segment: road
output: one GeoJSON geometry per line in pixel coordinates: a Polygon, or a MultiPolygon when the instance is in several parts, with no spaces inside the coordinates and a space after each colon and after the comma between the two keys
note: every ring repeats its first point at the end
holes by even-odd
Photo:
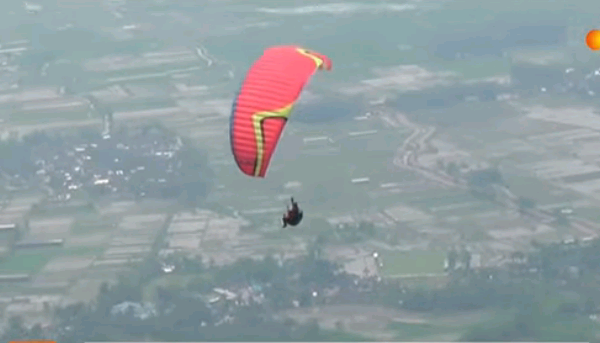
{"type": "Polygon", "coordinates": [[[429,141],[434,135],[436,131],[436,127],[423,127],[413,123],[402,114],[388,109],[382,109],[373,112],[380,116],[386,124],[395,128],[408,128],[414,130],[410,135],[397,150],[393,163],[398,167],[411,170],[420,174],[426,178],[441,184],[447,187],[453,187],[466,188],[466,185],[459,181],[440,171],[431,170],[419,164],[418,159],[419,154],[428,150],[429,146],[429,141]]]}
{"type": "MultiPolygon", "coordinates": [[[[397,150],[393,161],[395,165],[401,168],[411,170],[420,174],[424,177],[440,184],[446,187],[468,189],[466,180],[458,180],[450,176],[443,171],[435,169],[428,168],[420,164],[418,159],[419,155],[429,150],[429,140],[433,137],[436,132],[436,128],[431,126],[425,126],[418,125],[412,122],[401,113],[387,108],[380,108],[371,112],[377,115],[389,126],[396,128],[408,128],[414,130],[397,150]]],[[[574,217],[570,217],[570,225],[588,238],[596,238],[600,236],[600,225],[584,219],[574,217]]],[[[557,219],[552,212],[533,208],[520,211],[522,214],[527,216],[534,221],[540,224],[549,225],[557,219]]],[[[508,208],[519,210],[519,197],[513,193],[506,187],[497,187],[497,193],[502,195],[499,202],[508,208]]]]}

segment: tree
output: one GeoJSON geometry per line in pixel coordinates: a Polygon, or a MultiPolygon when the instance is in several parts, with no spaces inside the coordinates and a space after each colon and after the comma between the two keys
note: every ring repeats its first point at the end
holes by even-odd
{"type": "Polygon", "coordinates": [[[206,156],[199,151],[190,147],[184,147],[179,153],[179,157],[182,162],[180,172],[180,182],[178,186],[181,195],[179,199],[182,204],[194,208],[208,194],[209,186],[213,176],[213,172],[209,169],[206,156]]]}
{"type": "Polygon", "coordinates": [[[465,270],[470,270],[472,256],[470,252],[466,250],[463,250],[461,258],[461,261],[465,268],[465,270]]]}
{"type": "Polygon", "coordinates": [[[258,267],[251,275],[252,281],[256,281],[262,283],[269,283],[273,280],[276,275],[279,268],[277,261],[270,255],[265,257],[262,261],[259,262],[258,267]]]}
{"type": "Polygon", "coordinates": [[[570,226],[570,222],[569,218],[560,212],[560,210],[559,210],[555,212],[555,215],[556,223],[561,226],[570,226]]]}
{"type": "Polygon", "coordinates": [[[444,168],[444,161],[441,159],[437,159],[436,162],[436,166],[439,170],[443,170],[444,168]]]}
{"type": "Polygon", "coordinates": [[[476,171],[469,173],[468,178],[468,183],[470,187],[475,188],[479,188],[483,189],[496,184],[500,185],[504,185],[505,183],[501,174],[498,169],[494,168],[490,168],[488,169],[476,171]]]}
{"type": "Polygon", "coordinates": [[[372,238],[376,235],[376,231],[375,226],[372,222],[368,222],[362,221],[358,224],[358,232],[368,238],[372,238]]]}
{"type": "Polygon", "coordinates": [[[325,286],[333,282],[335,273],[338,269],[338,266],[331,262],[326,260],[319,259],[309,256],[303,260],[300,272],[300,282],[304,285],[308,285],[313,284],[321,286],[325,286]]]}
{"type": "Polygon", "coordinates": [[[23,318],[19,316],[13,316],[8,319],[7,328],[2,337],[4,341],[18,341],[28,337],[28,331],[25,326],[23,318]]]}
{"type": "Polygon", "coordinates": [[[327,243],[327,239],[325,235],[319,234],[309,247],[308,252],[309,250],[309,257],[313,259],[319,259],[322,257],[323,251],[324,248],[327,243]]]}
{"type": "Polygon", "coordinates": [[[316,341],[320,340],[320,328],[316,319],[311,319],[305,324],[300,327],[293,335],[294,340],[312,341],[316,341]]]}
{"type": "Polygon", "coordinates": [[[518,206],[520,211],[525,211],[531,209],[532,209],[536,206],[534,201],[532,199],[524,197],[519,197],[518,200],[518,206]]]}
{"type": "Polygon", "coordinates": [[[454,162],[449,162],[446,166],[446,173],[451,176],[454,177],[458,177],[460,173],[459,169],[456,163],[454,162]]]}
{"type": "Polygon", "coordinates": [[[295,295],[294,289],[291,289],[285,279],[281,278],[278,278],[274,280],[269,289],[268,296],[275,310],[281,310],[289,308],[293,305],[291,299],[293,299],[295,295]]]}
{"type": "Polygon", "coordinates": [[[447,259],[448,257],[448,269],[449,271],[453,271],[455,269],[457,260],[458,260],[458,254],[456,250],[455,249],[451,249],[448,254],[447,259]]]}
{"type": "Polygon", "coordinates": [[[592,297],[588,297],[584,304],[583,311],[587,314],[593,314],[597,312],[597,306],[595,301],[592,297]]]}

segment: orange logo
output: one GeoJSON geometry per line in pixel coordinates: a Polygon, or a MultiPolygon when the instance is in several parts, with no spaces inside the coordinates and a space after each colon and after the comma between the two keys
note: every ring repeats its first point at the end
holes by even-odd
{"type": "Polygon", "coordinates": [[[590,49],[595,51],[600,50],[600,30],[590,30],[586,37],[586,43],[590,49]]]}

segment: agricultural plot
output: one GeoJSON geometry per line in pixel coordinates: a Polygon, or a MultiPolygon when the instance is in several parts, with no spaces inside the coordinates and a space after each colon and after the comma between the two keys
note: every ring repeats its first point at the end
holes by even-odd
{"type": "Polygon", "coordinates": [[[433,207],[429,209],[431,213],[435,213],[434,214],[439,217],[454,216],[466,217],[497,209],[498,205],[491,202],[477,200],[473,202],[468,202],[452,205],[448,205],[433,207]]]}
{"type": "Polygon", "coordinates": [[[93,118],[89,110],[89,106],[85,100],[79,99],[72,99],[62,98],[57,100],[28,103],[24,103],[11,113],[8,119],[8,123],[17,125],[26,124],[35,124],[65,121],[79,121],[93,118]]]}
{"type": "Polygon", "coordinates": [[[89,257],[79,257],[66,256],[62,257],[58,257],[52,260],[44,267],[43,272],[48,272],[48,273],[65,271],[82,270],[86,268],[91,265],[93,259],[89,257]]]}
{"type": "Polygon", "coordinates": [[[463,204],[465,203],[472,204],[480,201],[468,192],[458,191],[447,191],[445,192],[433,192],[430,194],[422,194],[424,195],[417,194],[414,199],[410,201],[411,205],[429,210],[444,206],[454,206],[458,204],[463,204]]]}
{"type": "MultiPolygon", "coordinates": [[[[399,203],[397,198],[395,204],[386,208],[380,213],[387,221],[380,221],[378,227],[398,228],[397,235],[393,241],[402,242],[403,248],[409,250],[438,248],[445,251],[460,241],[467,243],[475,251],[484,253],[485,257],[478,257],[478,264],[482,258],[489,259],[489,255],[503,254],[507,251],[513,251],[518,247],[525,247],[532,240],[546,241],[552,237],[560,237],[566,233],[546,225],[533,226],[513,210],[507,210],[492,203],[474,198],[471,194],[463,191],[436,191],[414,192],[411,198],[399,203]],[[420,237],[422,245],[411,245],[401,240],[411,240],[420,237]],[[481,249],[475,247],[482,244],[486,247],[481,249]]],[[[440,270],[433,267],[414,266],[414,271],[390,270],[391,266],[384,261],[381,275],[408,274],[421,272],[432,274],[440,270]]],[[[349,213],[345,215],[332,216],[327,220],[333,228],[343,224],[356,224],[362,216],[349,213]]],[[[392,266],[399,263],[393,262],[392,266]]],[[[393,230],[387,233],[392,234],[393,230]]]]}
{"type": "Polygon", "coordinates": [[[25,252],[16,252],[14,255],[0,263],[0,272],[7,274],[32,274],[41,270],[48,261],[48,258],[55,254],[53,253],[43,253],[27,251],[25,252]]]}
{"type": "Polygon", "coordinates": [[[41,194],[40,196],[33,196],[21,197],[11,200],[7,205],[0,213],[0,222],[3,224],[8,224],[21,222],[25,214],[30,210],[33,205],[39,202],[42,198],[41,194]]]}
{"type": "Polygon", "coordinates": [[[481,150],[475,152],[475,154],[486,160],[496,159],[498,158],[507,159],[514,163],[523,163],[536,161],[536,158],[543,159],[544,148],[520,138],[509,138],[501,141],[488,144],[481,150]],[[533,158],[529,160],[521,158],[525,156],[529,156],[533,158]]]}
{"type": "Polygon", "coordinates": [[[442,248],[446,248],[451,245],[461,240],[463,234],[464,236],[464,230],[452,229],[446,226],[440,227],[442,225],[437,225],[425,226],[414,228],[414,231],[422,238],[429,242],[430,242],[430,247],[442,248]]]}
{"type": "Polygon", "coordinates": [[[68,237],[65,241],[65,248],[78,247],[87,247],[91,248],[96,247],[101,247],[105,246],[108,242],[110,238],[111,234],[110,232],[99,232],[101,233],[79,234],[75,234],[68,237]]]}
{"type": "Polygon", "coordinates": [[[193,253],[199,249],[201,240],[206,230],[207,224],[210,219],[215,216],[212,212],[203,210],[192,213],[188,213],[184,212],[174,215],[168,228],[166,241],[168,245],[168,251],[181,251],[193,253]]]}
{"type": "Polygon", "coordinates": [[[93,72],[102,72],[125,71],[131,72],[137,69],[156,67],[172,64],[196,62],[198,58],[195,53],[188,48],[178,48],[174,47],[163,51],[143,53],[140,57],[130,55],[114,56],[107,56],[95,59],[90,59],[83,63],[84,69],[93,72]]]}
{"type": "Polygon", "coordinates": [[[599,166],[576,159],[561,159],[557,160],[551,160],[530,164],[522,165],[518,167],[528,170],[530,173],[543,180],[558,181],[564,180],[568,183],[571,178],[573,182],[580,182],[587,181],[584,179],[578,179],[575,177],[580,177],[587,174],[592,174],[597,175],[600,170],[599,166]]]}
{"type": "Polygon", "coordinates": [[[10,106],[13,111],[7,111],[5,116],[1,117],[4,121],[10,124],[45,123],[53,121],[66,120],[76,120],[87,119],[88,110],[89,106],[86,100],[79,98],[62,94],[59,87],[38,87],[36,88],[31,88],[16,92],[4,94],[0,99],[0,106],[6,107],[10,106]]]}
{"type": "Polygon", "coordinates": [[[491,312],[481,311],[474,311],[459,314],[445,315],[428,315],[418,319],[414,319],[398,317],[390,321],[386,328],[395,333],[395,338],[400,339],[431,341],[439,341],[443,340],[450,341],[457,341],[470,328],[475,325],[492,320],[496,314],[491,312]]]}
{"type": "Polygon", "coordinates": [[[416,208],[407,207],[403,205],[399,205],[385,210],[384,213],[397,222],[408,222],[418,224],[428,224],[433,221],[433,217],[420,210],[416,208]]]}
{"type": "Polygon", "coordinates": [[[71,217],[53,217],[55,218],[41,219],[33,219],[29,221],[29,231],[26,239],[44,240],[57,239],[66,239],[70,233],[71,227],[75,220],[71,217]]]}
{"type": "Polygon", "coordinates": [[[444,272],[444,261],[446,257],[446,253],[442,251],[423,251],[414,250],[410,251],[380,251],[381,261],[383,265],[380,269],[381,275],[389,277],[398,277],[423,274],[439,274],[444,272]]]}
{"type": "Polygon", "coordinates": [[[600,212],[597,207],[588,206],[590,207],[585,206],[587,207],[577,207],[576,210],[576,215],[579,217],[593,221],[598,222],[600,222],[600,212]]]}
{"type": "Polygon", "coordinates": [[[546,158],[546,156],[538,152],[528,151],[513,151],[515,152],[510,152],[506,154],[502,154],[498,153],[497,155],[493,156],[488,156],[485,158],[496,158],[500,157],[505,161],[514,164],[521,164],[544,161],[546,158]]]}
{"type": "Polygon", "coordinates": [[[572,191],[561,189],[537,178],[532,176],[526,176],[511,174],[505,174],[504,178],[508,185],[515,195],[526,197],[532,199],[540,206],[558,203],[565,203],[575,201],[581,199],[581,196],[572,191]]]}
{"type": "Polygon", "coordinates": [[[458,220],[490,211],[498,208],[498,206],[490,202],[478,199],[468,192],[452,190],[444,190],[431,188],[419,192],[405,193],[400,190],[397,198],[395,204],[384,210],[386,215],[398,222],[413,222],[424,225],[429,224],[435,220],[444,220],[444,218],[453,217],[453,220],[458,220]]]}
{"type": "Polygon", "coordinates": [[[414,197],[418,197],[420,193],[424,193],[428,191],[440,191],[440,184],[427,180],[412,172],[408,171],[400,171],[390,175],[390,177],[377,185],[373,184],[373,188],[369,193],[370,197],[384,203],[390,198],[397,202],[398,200],[407,201],[414,197]]]}
{"type": "Polygon", "coordinates": [[[241,219],[223,216],[209,210],[200,210],[193,213],[178,213],[173,219],[167,231],[167,238],[168,248],[161,253],[166,254],[172,251],[180,251],[190,254],[201,254],[206,263],[212,260],[217,265],[229,264],[240,258],[258,258],[270,253],[280,254],[284,257],[292,257],[304,251],[306,245],[300,238],[287,237],[283,239],[269,239],[258,233],[243,232],[242,228],[249,225],[248,221],[241,219]]]}
{"type": "Polygon", "coordinates": [[[393,310],[370,306],[336,305],[320,306],[319,311],[301,308],[285,311],[282,315],[304,323],[310,319],[316,319],[323,328],[334,330],[341,324],[345,331],[375,338],[382,341],[399,340],[418,341],[440,341],[444,340],[451,341],[458,340],[467,328],[493,318],[495,314],[490,312],[477,311],[448,315],[437,315],[400,310],[393,310]]]}
{"type": "Polygon", "coordinates": [[[166,219],[166,215],[158,214],[149,214],[147,215],[132,215],[123,217],[118,227],[113,234],[105,252],[101,260],[96,263],[97,266],[103,260],[125,259],[126,260],[143,258],[149,254],[154,243],[157,237],[158,232],[164,224],[166,219]]]}
{"type": "Polygon", "coordinates": [[[162,214],[150,214],[146,215],[132,215],[123,217],[121,223],[120,221],[119,226],[122,232],[131,232],[131,233],[140,231],[143,232],[153,232],[159,229],[164,222],[166,216],[162,214]]]}
{"type": "Polygon", "coordinates": [[[70,231],[71,235],[76,236],[81,236],[97,234],[110,232],[116,228],[120,219],[119,212],[110,214],[111,213],[101,213],[96,213],[76,216],[70,231]]]}
{"type": "Polygon", "coordinates": [[[361,177],[370,177],[373,184],[396,182],[408,179],[391,164],[394,152],[388,147],[400,145],[406,134],[385,128],[379,120],[347,120],[342,122],[307,125],[297,121],[287,126],[269,170],[269,178],[262,180],[253,180],[243,177],[237,169],[231,156],[227,132],[228,121],[223,119],[229,114],[230,101],[222,101],[201,107],[210,109],[210,113],[202,114],[195,123],[189,120],[169,118],[166,124],[186,135],[194,138],[200,146],[210,147],[210,162],[218,177],[217,183],[223,186],[211,195],[215,201],[228,202],[232,207],[241,211],[248,211],[247,215],[274,213],[275,208],[282,208],[283,202],[276,196],[281,195],[283,185],[294,180],[303,186],[293,191],[296,197],[303,200],[303,205],[313,213],[330,211],[335,206],[358,208],[379,203],[364,194],[371,189],[359,186],[351,188],[352,195],[344,199],[357,199],[351,205],[348,200],[340,201],[339,197],[335,195],[343,191],[347,193],[351,185],[351,179],[361,177]],[[312,201],[315,196],[316,189],[326,184],[329,200],[325,203],[312,201]],[[329,138],[323,142],[310,140],[317,136],[325,136],[329,138]],[[266,196],[259,202],[248,200],[255,196],[266,196]]]}
{"type": "Polygon", "coordinates": [[[517,211],[511,210],[500,209],[496,210],[483,211],[475,215],[467,216],[448,216],[442,222],[442,226],[453,230],[462,237],[460,238],[469,244],[490,244],[486,249],[486,253],[491,253],[495,251],[499,253],[506,250],[507,245],[512,251],[519,248],[526,248],[531,240],[544,241],[553,238],[558,238],[567,233],[567,229],[556,228],[548,225],[533,223],[520,216],[517,211]],[[492,245],[497,243],[498,250],[492,245]]]}
{"type": "Polygon", "coordinates": [[[344,269],[347,273],[362,276],[378,276],[379,274],[377,262],[372,256],[365,256],[363,257],[359,257],[353,260],[344,263],[344,269]]]}
{"type": "Polygon", "coordinates": [[[506,229],[489,230],[488,235],[497,240],[507,240],[522,241],[526,239],[531,239],[531,237],[538,235],[542,235],[550,233],[556,230],[548,226],[539,226],[535,228],[528,228],[518,227],[506,229]]]}
{"type": "Polygon", "coordinates": [[[60,216],[56,217],[30,219],[25,241],[44,241],[54,239],[64,239],[64,245],[45,247],[21,247],[11,256],[0,263],[0,273],[9,274],[29,274],[32,280],[20,286],[22,290],[28,289],[36,292],[42,289],[49,291],[64,290],[72,286],[72,292],[76,300],[86,298],[81,292],[86,287],[94,287],[94,280],[111,280],[132,263],[137,263],[149,253],[159,231],[163,227],[166,216],[159,214],[148,214],[124,216],[118,226],[120,210],[108,207],[109,211],[105,216],[95,214],[79,215],[75,217],[60,216]]]}
{"type": "Polygon", "coordinates": [[[600,127],[600,120],[594,115],[595,109],[592,107],[575,106],[568,108],[563,107],[557,108],[546,107],[542,105],[536,105],[538,106],[524,107],[520,109],[528,113],[526,118],[559,124],[596,130],[600,127]]]}
{"type": "Polygon", "coordinates": [[[52,259],[45,266],[35,277],[32,284],[32,287],[37,288],[67,288],[72,282],[76,281],[83,271],[91,265],[95,256],[91,256],[59,256],[52,259]]]}
{"type": "MultiPolygon", "coordinates": [[[[333,228],[337,227],[349,225],[355,225],[363,221],[366,222],[372,223],[376,226],[381,227],[390,227],[395,225],[396,223],[392,218],[384,213],[367,213],[363,214],[348,214],[328,217],[325,221],[333,228]]],[[[312,232],[313,236],[318,234],[318,232],[312,232]]]]}
{"type": "Polygon", "coordinates": [[[87,278],[78,280],[69,290],[69,297],[72,301],[76,302],[80,301],[84,302],[88,302],[92,301],[96,299],[101,287],[103,283],[114,283],[114,275],[111,275],[104,279],[100,274],[98,278],[92,279],[87,278]]]}
{"type": "Polygon", "coordinates": [[[4,310],[4,316],[9,317],[18,316],[22,317],[27,325],[34,325],[34,323],[50,323],[51,321],[50,317],[52,313],[50,309],[54,308],[59,305],[63,305],[64,296],[57,294],[37,294],[35,295],[21,296],[10,299],[4,310]]]}
{"type": "Polygon", "coordinates": [[[487,227],[476,220],[472,218],[462,218],[458,216],[447,216],[442,222],[442,226],[447,229],[450,229],[456,232],[462,239],[467,241],[474,242],[490,240],[491,238],[487,233],[487,227]]]}
{"type": "MultiPolygon", "coordinates": [[[[0,273],[9,274],[34,274],[43,270],[53,259],[62,257],[67,258],[73,258],[73,261],[77,261],[81,257],[88,257],[97,255],[103,250],[99,249],[79,248],[46,247],[41,248],[17,250],[14,254],[0,263],[0,273]]],[[[49,272],[54,267],[50,267],[49,272]]]]}
{"type": "MultiPolygon", "coordinates": [[[[30,209],[32,205],[38,202],[42,196],[30,196],[15,199],[5,208],[0,215],[1,220],[6,224],[11,223],[19,224],[23,234],[23,241],[41,241],[53,239],[63,239],[67,237],[72,223],[72,218],[68,217],[58,217],[43,219],[33,219],[29,221],[28,226],[23,227],[23,218],[30,209]]],[[[7,274],[25,274],[32,275],[40,272],[51,259],[63,253],[77,253],[77,251],[70,251],[65,252],[61,247],[49,247],[39,248],[23,247],[15,251],[9,256],[5,256],[0,263],[0,273],[7,274]]]]}
{"type": "MultiPolygon", "coordinates": [[[[162,214],[138,214],[123,216],[117,226],[106,232],[96,232],[84,234],[71,238],[71,242],[78,243],[82,246],[102,245],[94,259],[78,259],[79,267],[72,273],[79,278],[70,284],[69,295],[73,299],[85,301],[94,299],[100,286],[104,282],[112,282],[117,279],[118,275],[134,264],[140,263],[152,251],[152,247],[157,238],[158,233],[165,223],[167,216],[162,214]]],[[[105,208],[110,213],[118,214],[122,213],[118,206],[105,208]]],[[[130,210],[134,204],[129,204],[130,210]]]]}

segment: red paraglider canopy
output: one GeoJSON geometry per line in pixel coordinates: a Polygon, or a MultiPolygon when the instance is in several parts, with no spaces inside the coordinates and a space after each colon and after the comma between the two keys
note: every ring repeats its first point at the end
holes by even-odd
{"type": "Polygon", "coordinates": [[[265,177],[270,161],[294,104],[306,84],[314,73],[320,69],[331,70],[332,65],[330,60],[327,56],[295,46],[276,46],[267,49],[249,70],[234,102],[230,122],[230,141],[233,155],[239,168],[244,174],[254,177],[265,177]]]}

